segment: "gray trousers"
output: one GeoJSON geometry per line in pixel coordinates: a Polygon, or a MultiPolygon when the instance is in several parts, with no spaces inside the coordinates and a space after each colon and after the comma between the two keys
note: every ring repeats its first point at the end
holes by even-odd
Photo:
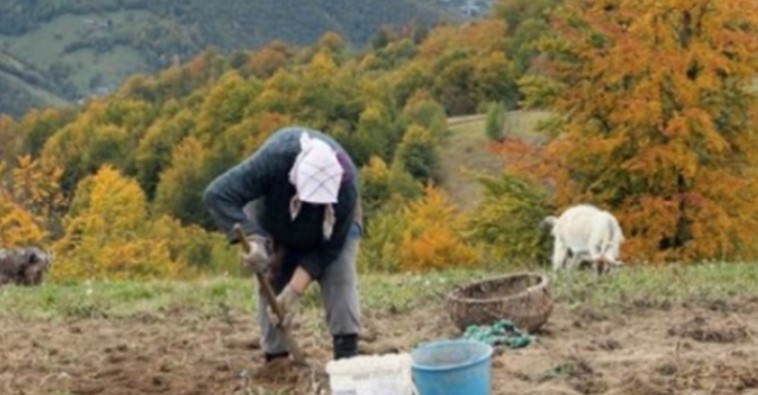
{"type": "MultiPolygon", "coordinates": [[[[332,336],[358,334],[360,329],[360,307],[356,263],[360,238],[355,227],[350,233],[341,252],[335,261],[328,265],[318,282],[323,306],[326,312],[326,319],[329,330],[332,336]]],[[[267,303],[259,291],[257,299],[257,316],[261,332],[261,347],[266,354],[278,354],[288,351],[284,340],[279,331],[270,321],[267,312],[267,303]]]]}

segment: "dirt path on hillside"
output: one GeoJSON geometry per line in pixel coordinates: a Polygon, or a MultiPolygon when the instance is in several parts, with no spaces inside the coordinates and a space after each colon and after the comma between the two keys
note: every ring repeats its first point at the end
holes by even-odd
{"type": "MultiPolygon", "coordinates": [[[[499,351],[493,362],[494,394],[758,394],[758,302],[757,298],[659,307],[633,303],[624,311],[607,315],[589,309],[572,314],[560,303],[535,344],[525,349],[499,351]]],[[[84,395],[127,394],[224,394],[308,393],[303,380],[294,387],[285,383],[263,383],[254,379],[260,355],[253,318],[243,313],[230,313],[224,316],[204,316],[188,311],[173,311],[124,319],[85,319],[66,321],[33,320],[29,321],[0,319],[0,394],[79,394],[84,395]],[[277,389],[266,393],[261,388],[277,389]]],[[[363,353],[384,353],[408,350],[420,341],[457,336],[439,302],[405,315],[396,315],[391,312],[368,313],[361,348],[363,353]]],[[[311,358],[324,362],[330,357],[330,341],[317,317],[313,316],[296,331],[296,337],[311,358]]]]}

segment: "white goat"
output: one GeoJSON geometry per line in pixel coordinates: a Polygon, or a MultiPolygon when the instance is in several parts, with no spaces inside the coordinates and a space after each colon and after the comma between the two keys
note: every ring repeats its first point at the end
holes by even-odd
{"type": "Polygon", "coordinates": [[[554,238],[554,248],[552,260],[552,264],[554,271],[562,268],[574,269],[584,260],[589,260],[592,265],[599,275],[624,264],[619,260],[620,246],[625,240],[617,219],[610,213],[588,204],[581,204],[569,208],[562,213],[560,217],[548,216],[541,222],[540,227],[544,230],[550,230],[554,238]]]}

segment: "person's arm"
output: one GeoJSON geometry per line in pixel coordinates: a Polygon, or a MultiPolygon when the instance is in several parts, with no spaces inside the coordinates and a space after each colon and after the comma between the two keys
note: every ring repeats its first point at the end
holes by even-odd
{"type": "Polygon", "coordinates": [[[309,273],[304,269],[300,266],[298,266],[295,271],[288,285],[299,294],[302,295],[306,290],[312,281],[313,280],[309,273]]]}
{"type": "Polygon", "coordinates": [[[246,235],[255,234],[267,235],[266,231],[259,226],[255,221],[251,221],[245,214],[243,209],[246,204],[266,194],[275,180],[277,174],[281,171],[280,167],[284,165],[284,159],[276,144],[266,144],[256,153],[241,163],[235,166],[213,180],[206,189],[203,196],[204,203],[218,227],[226,234],[232,244],[238,241],[233,229],[234,224],[239,223],[242,227],[246,235]]]}

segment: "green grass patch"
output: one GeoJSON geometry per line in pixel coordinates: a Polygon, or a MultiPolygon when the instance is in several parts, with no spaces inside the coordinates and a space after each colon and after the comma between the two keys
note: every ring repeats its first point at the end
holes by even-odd
{"type": "MultiPolygon", "coordinates": [[[[56,318],[60,317],[99,318],[113,318],[163,314],[178,310],[187,310],[206,315],[226,314],[230,311],[254,312],[254,288],[251,279],[219,277],[210,279],[191,281],[154,281],[148,282],[114,281],[57,283],[28,288],[9,286],[0,289],[0,317],[21,318],[56,318]]],[[[557,302],[571,309],[592,308],[602,311],[614,311],[626,306],[644,306],[653,307],[685,301],[713,301],[748,295],[758,295],[758,263],[729,264],[719,263],[664,268],[642,267],[629,267],[612,276],[599,279],[589,272],[576,272],[570,277],[564,273],[552,278],[554,294],[557,302]]],[[[359,278],[363,308],[369,311],[386,310],[403,313],[432,302],[438,302],[456,285],[487,277],[501,275],[505,272],[487,271],[448,270],[434,273],[412,275],[406,274],[392,275],[370,274],[359,278]]],[[[313,286],[307,294],[303,303],[308,309],[321,305],[317,286],[313,286]]]]}
{"type": "Polygon", "coordinates": [[[614,310],[630,306],[653,307],[686,301],[711,301],[749,295],[758,295],[758,263],[706,263],[696,265],[661,267],[630,267],[617,272],[613,277],[597,279],[593,274],[581,273],[570,279],[567,274],[561,273],[555,280],[556,299],[566,304],[570,309],[590,307],[602,310],[614,310]]]}

